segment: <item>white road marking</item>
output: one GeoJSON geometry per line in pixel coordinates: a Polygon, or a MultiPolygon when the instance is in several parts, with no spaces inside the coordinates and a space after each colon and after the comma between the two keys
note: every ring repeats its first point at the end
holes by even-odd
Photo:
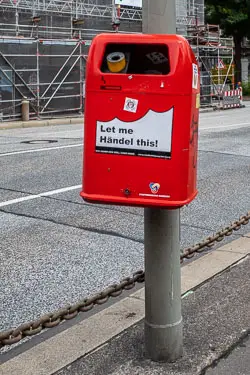
{"type": "Polygon", "coordinates": [[[226,125],[218,126],[218,125],[211,127],[207,127],[199,126],[200,130],[204,130],[217,129],[223,128],[238,127],[243,127],[250,126],[250,122],[246,123],[242,123],[234,124],[226,125]]]}
{"type": "Polygon", "coordinates": [[[3,207],[15,204],[24,202],[25,201],[31,200],[44,197],[62,193],[74,190],[76,190],[82,187],[82,185],[74,185],[76,186],[72,186],[55,190],[50,191],[34,195],[31,195],[14,199],[6,201],[0,202],[0,208],[3,207]]]}
{"type": "Polygon", "coordinates": [[[22,154],[30,153],[41,152],[52,150],[62,149],[69,148],[79,147],[83,146],[83,143],[78,144],[70,145],[61,146],[42,148],[36,149],[32,149],[20,151],[15,151],[6,153],[2,153],[1,152],[0,157],[7,156],[22,154]]]}
{"type": "Polygon", "coordinates": [[[212,116],[213,113],[211,113],[211,116],[202,116],[202,113],[200,113],[200,119],[204,120],[206,119],[210,120],[216,118],[216,119],[219,118],[225,118],[229,116],[227,115],[222,115],[212,116]]]}

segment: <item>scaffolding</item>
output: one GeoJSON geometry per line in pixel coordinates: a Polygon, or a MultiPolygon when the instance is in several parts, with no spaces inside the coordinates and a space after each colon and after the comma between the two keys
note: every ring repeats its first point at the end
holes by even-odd
{"type": "MultiPolygon", "coordinates": [[[[70,1],[62,0],[0,0],[0,13],[1,17],[0,32],[0,120],[17,119],[21,116],[20,106],[24,96],[29,99],[31,107],[31,118],[38,118],[68,113],[82,113],[84,109],[83,91],[86,61],[89,47],[94,36],[101,32],[141,32],[142,11],[140,7],[141,0],[125,1],[133,6],[119,4],[119,0],[74,0],[70,1]]],[[[201,105],[206,106],[220,105],[222,99],[223,91],[234,88],[234,66],[233,61],[234,51],[232,38],[221,38],[221,32],[218,26],[204,25],[204,0],[176,0],[177,26],[177,32],[187,37],[196,55],[201,71],[201,105]]]]}
{"type": "Polygon", "coordinates": [[[210,106],[221,107],[222,105],[224,92],[226,91],[235,89],[235,82],[234,75],[235,77],[234,54],[234,44],[232,38],[221,38],[222,33],[218,25],[206,25],[199,25],[188,27],[188,34],[185,36],[191,45],[199,64],[201,77],[201,106],[210,106]]]}
{"type": "Polygon", "coordinates": [[[178,32],[182,34],[186,34],[189,26],[194,26],[203,25],[204,23],[204,0],[176,0],[176,12],[177,32],[178,32]]]}
{"type": "Polygon", "coordinates": [[[6,38],[0,38],[0,102],[1,100],[0,112],[1,120],[16,119],[21,117],[21,103],[24,98],[28,98],[30,105],[30,118],[36,119],[42,117],[53,117],[59,114],[74,113],[83,113],[83,87],[85,71],[85,64],[87,56],[89,44],[87,40],[74,41],[72,40],[52,40],[28,38],[6,38]]]}
{"type": "MultiPolygon", "coordinates": [[[[30,105],[30,119],[50,117],[61,115],[82,113],[84,109],[84,91],[83,93],[86,60],[90,44],[93,37],[100,32],[113,32],[112,23],[118,9],[113,0],[75,0],[71,1],[45,0],[0,0],[0,121],[5,121],[11,119],[17,119],[21,117],[21,103],[24,98],[28,98],[30,105]]],[[[123,29],[127,32],[141,32],[141,8],[119,7],[119,16],[123,23],[123,29]]]]}
{"type": "MultiPolygon", "coordinates": [[[[136,32],[141,31],[142,12],[141,5],[142,1],[138,0],[130,3],[138,5],[136,6],[119,5],[119,0],[73,0],[69,1],[63,0],[0,0],[0,12],[1,16],[0,31],[0,35],[17,36],[21,35],[26,37],[32,36],[35,32],[37,36],[57,38],[73,37],[76,30],[82,34],[88,30],[101,29],[105,29],[110,30],[112,24],[111,20],[118,19],[121,30],[126,31],[132,30],[136,32]],[[97,26],[100,23],[101,27],[97,26]]],[[[181,33],[185,33],[187,26],[200,24],[204,24],[204,0],[176,0],[177,27],[177,31],[181,33]]]]}
{"type": "MultiPolygon", "coordinates": [[[[63,0],[0,0],[0,6],[3,8],[8,8],[20,10],[30,10],[34,12],[47,12],[51,13],[53,12],[63,14],[71,14],[76,13],[83,16],[88,16],[109,17],[112,13],[112,4],[118,5],[118,2],[112,2],[112,0],[103,1],[97,0],[73,0],[69,1],[63,0]]],[[[204,18],[204,0],[176,0],[177,14],[177,18],[180,19],[183,24],[183,17],[193,17],[204,18]]],[[[121,15],[121,19],[126,19],[141,20],[141,6],[124,6],[120,5],[122,10],[121,15]]],[[[191,22],[186,18],[186,24],[191,22]]]]}

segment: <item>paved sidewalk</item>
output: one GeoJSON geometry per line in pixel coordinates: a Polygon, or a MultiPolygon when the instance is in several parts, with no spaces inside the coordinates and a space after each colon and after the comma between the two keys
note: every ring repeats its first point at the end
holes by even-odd
{"type": "Polygon", "coordinates": [[[34,120],[26,121],[27,122],[22,121],[2,122],[0,122],[0,130],[3,129],[27,128],[32,127],[39,127],[50,126],[61,125],[78,124],[82,122],[83,120],[83,116],[81,115],[82,116],[73,117],[69,117],[53,119],[34,120]]]}
{"type": "Polygon", "coordinates": [[[241,343],[250,331],[250,300],[249,296],[250,284],[249,276],[250,264],[249,258],[241,263],[211,280],[196,290],[183,300],[184,334],[184,346],[185,350],[183,358],[172,364],[160,364],[154,363],[144,358],[144,351],[143,322],[139,323],[111,341],[92,354],[75,362],[71,365],[56,373],[56,375],[78,375],[82,374],[101,375],[184,375],[246,375],[250,375],[249,360],[249,345],[244,351],[240,347],[226,360],[220,359],[229,353],[236,343],[241,343]],[[213,370],[211,366],[218,364],[213,370]]]}

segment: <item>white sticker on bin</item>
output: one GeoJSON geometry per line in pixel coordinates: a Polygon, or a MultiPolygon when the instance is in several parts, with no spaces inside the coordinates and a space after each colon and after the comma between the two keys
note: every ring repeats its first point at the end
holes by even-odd
{"type": "Polygon", "coordinates": [[[133,122],[124,122],[116,118],[108,122],[97,121],[96,136],[96,152],[134,155],[143,156],[160,157],[171,158],[172,140],[173,116],[173,108],[168,111],[159,113],[151,110],[143,117],[133,122]]]}
{"type": "Polygon", "coordinates": [[[196,64],[192,64],[193,68],[193,73],[192,88],[194,89],[198,89],[198,66],[196,64]]]}
{"type": "Polygon", "coordinates": [[[136,113],[137,111],[138,104],[138,100],[137,99],[127,98],[125,100],[124,107],[124,111],[133,112],[131,113],[136,113]]]}

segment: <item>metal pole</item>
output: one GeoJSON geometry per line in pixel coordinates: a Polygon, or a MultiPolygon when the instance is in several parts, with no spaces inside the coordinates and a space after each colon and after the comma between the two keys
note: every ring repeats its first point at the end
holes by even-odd
{"type": "Polygon", "coordinates": [[[59,84],[44,106],[41,111],[41,113],[43,113],[45,109],[46,109],[48,105],[54,97],[59,89],[60,89],[61,86],[71,72],[74,67],[78,61],[81,57],[82,56],[78,56],[74,62],[72,64],[70,68],[64,77],[60,82],[59,84]]]}
{"type": "MultiPolygon", "coordinates": [[[[181,306],[181,281],[180,258],[180,209],[175,209],[145,208],[144,213],[145,264],[145,344],[146,356],[154,361],[161,362],[171,362],[180,358],[183,352],[183,340],[181,306]]],[[[158,34],[176,34],[176,4],[175,0],[143,0],[143,33],[158,34]]]]}
{"type": "Polygon", "coordinates": [[[174,209],[172,210],[162,209],[145,208],[144,216],[145,256],[145,336],[146,356],[155,361],[174,361],[182,355],[182,326],[181,303],[181,289],[179,232],[180,230],[180,209],[174,209]]]}
{"type": "Polygon", "coordinates": [[[84,78],[83,63],[84,65],[83,50],[83,46],[81,42],[79,48],[79,53],[81,57],[80,60],[79,80],[80,82],[80,113],[83,114],[84,110],[84,103],[85,97],[83,90],[84,78]]]}
{"type": "Polygon", "coordinates": [[[176,0],[142,0],[142,29],[143,33],[158,34],[176,34],[176,0]]]}
{"type": "Polygon", "coordinates": [[[18,10],[18,6],[16,3],[16,11],[15,15],[16,27],[16,36],[20,35],[19,34],[19,15],[18,10]]]}
{"type": "Polygon", "coordinates": [[[115,31],[118,32],[119,26],[119,22],[118,18],[117,9],[116,5],[115,0],[112,0],[112,24],[115,31]]]}
{"type": "Polygon", "coordinates": [[[41,99],[44,98],[48,91],[54,83],[61,72],[67,64],[68,62],[74,54],[78,48],[80,43],[81,42],[78,42],[73,50],[70,54],[69,56],[65,55],[64,54],[64,58],[66,56],[67,58],[65,62],[63,64],[59,69],[57,73],[54,77],[52,81],[51,81],[49,85],[42,95],[41,98],[41,99]]]}
{"type": "Polygon", "coordinates": [[[39,55],[39,40],[37,40],[37,48],[36,53],[37,65],[36,69],[37,67],[37,115],[39,119],[40,111],[40,72],[39,55]]]}

